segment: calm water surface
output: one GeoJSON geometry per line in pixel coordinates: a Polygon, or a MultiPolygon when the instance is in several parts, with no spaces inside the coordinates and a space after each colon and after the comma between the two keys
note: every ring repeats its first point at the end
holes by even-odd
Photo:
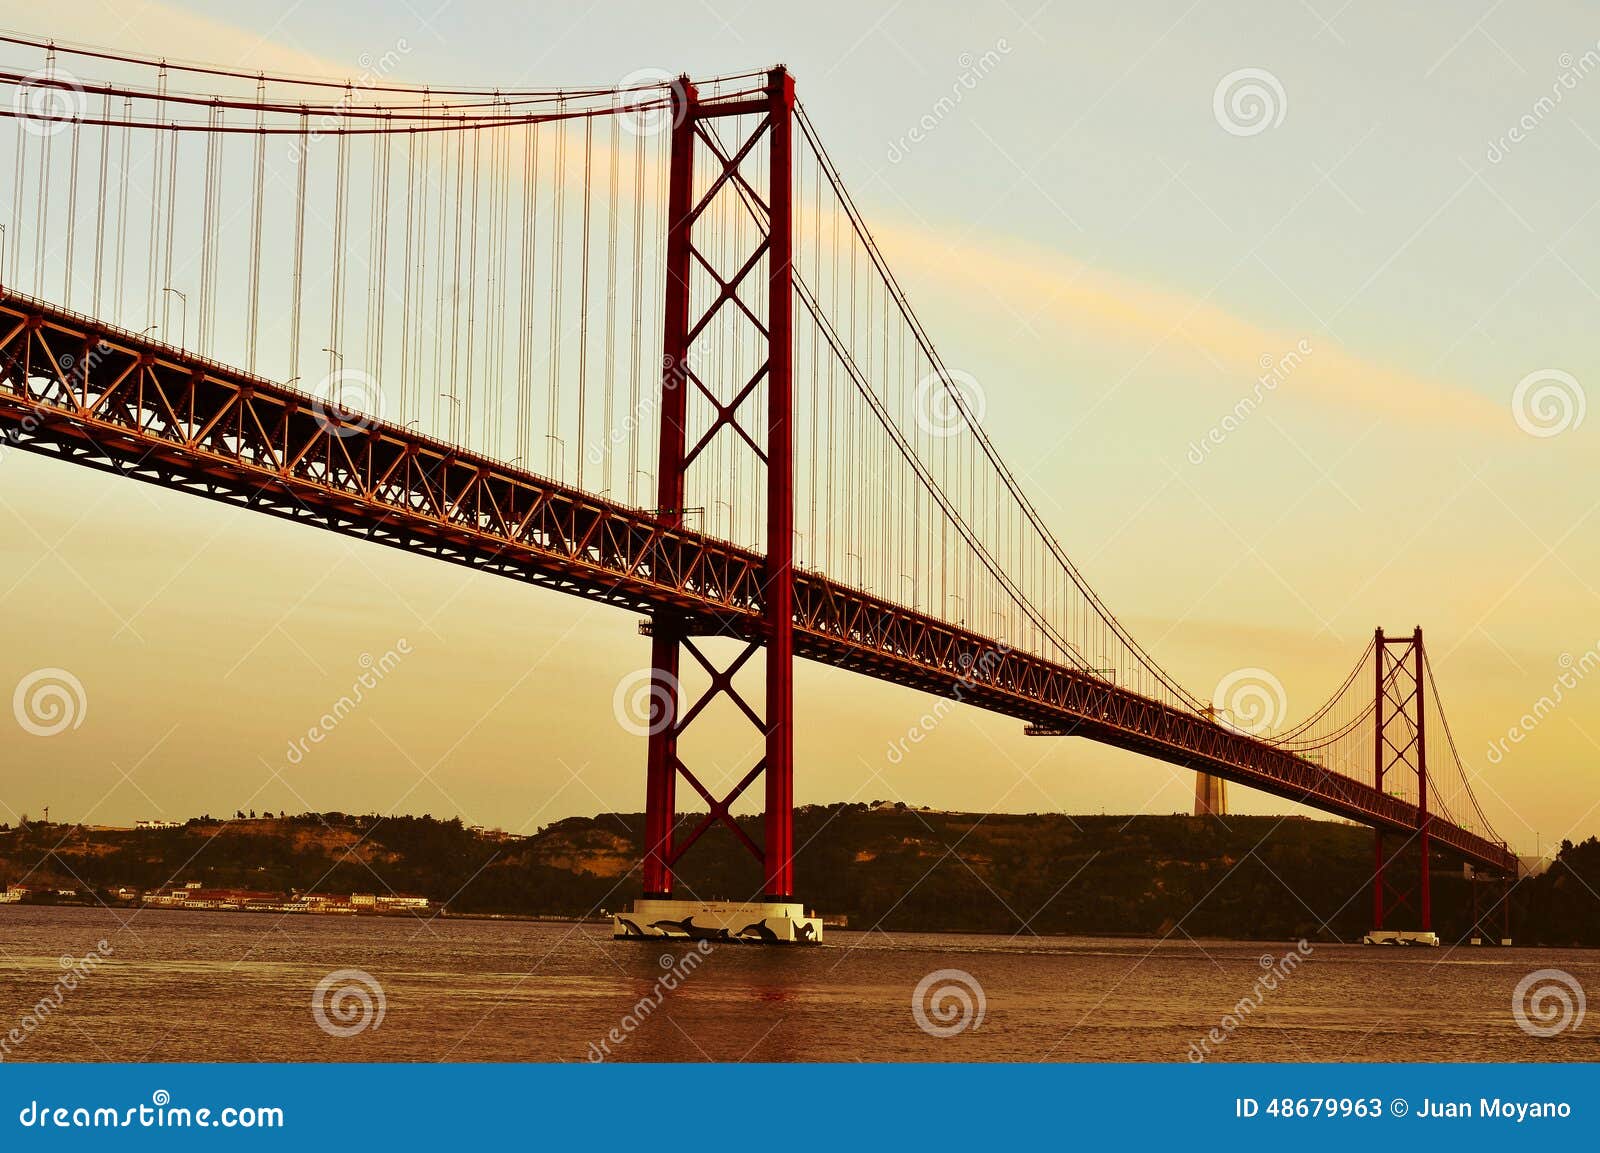
{"type": "MultiPolygon", "coordinates": [[[[607,926],[516,922],[410,920],[12,907],[0,910],[0,1035],[13,1028],[62,978],[62,958],[86,954],[106,939],[113,954],[10,1052],[11,1060],[587,1060],[615,1028],[610,1057],[620,1060],[1108,1060],[1181,1061],[1236,1005],[1294,943],[833,933],[824,947],[792,950],[730,945],[717,947],[688,973],[681,959],[692,946],[612,942],[607,926]],[[981,986],[985,1005],[982,1023],[948,1037],[930,1036],[912,1015],[913,991],[930,972],[960,969],[981,986]],[[312,993],[330,972],[362,969],[382,986],[382,1021],[350,1037],[335,1037],[318,1026],[312,993]],[[683,974],[681,984],[633,1029],[631,1012],[669,970],[683,974]]],[[[1319,944],[1212,1053],[1217,1060],[1600,1060],[1600,1014],[1548,1040],[1523,1033],[1511,1015],[1513,989],[1533,969],[1558,968],[1600,993],[1600,954],[1574,950],[1493,949],[1385,950],[1319,944]]]]}

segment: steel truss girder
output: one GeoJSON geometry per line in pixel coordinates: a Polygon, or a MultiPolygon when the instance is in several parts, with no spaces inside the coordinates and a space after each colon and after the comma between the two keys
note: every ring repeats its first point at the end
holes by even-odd
{"type": "MultiPolygon", "coordinates": [[[[673,525],[648,510],[625,508],[379,420],[341,436],[316,416],[310,396],[36,300],[9,294],[0,297],[0,448],[18,447],[645,613],[663,610],[679,614],[692,630],[764,643],[763,556],[673,525]],[[59,355],[71,351],[76,367],[62,368],[59,355]]],[[[1147,755],[1381,828],[1410,834],[1418,827],[1418,807],[1271,745],[1041,657],[1006,649],[978,634],[848,588],[816,573],[794,572],[793,624],[796,655],[1147,755]]],[[[1432,840],[1474,864],[1514,875],[1515,859],[1507,849],[1447,821],[1433,820],[1432,840]]]]}

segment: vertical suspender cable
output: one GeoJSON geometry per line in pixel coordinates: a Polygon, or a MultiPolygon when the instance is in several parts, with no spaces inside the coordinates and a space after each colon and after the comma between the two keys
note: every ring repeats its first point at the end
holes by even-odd
{"type": "Polygon", "coordinates": [[[202,354],[209,354],[211,304],[215,290],[213,271],[217,239],[214,235],[219,223],[218,197],[220,174],[220,158],[222,115],[220,105],[214,104],[209,113],[208,126],[214,130],[206,132],[206,151],[203,196],[200,289],[197,347],[202,354]]]}
{"type": "Polygon", "coordinates": [[[22,212],[24,179],[27,157],[27,144],[30,134],[26,129],[26,120],[22,117],[16,117],[17,153],[18,159],[14,174],[14,189],[12,201],[12,214],[9,232],[10,258],[6,266],[13,278],[20,273],[20,240],[22,229],[22,212]]]}
{"type": "Polygon", "coordinates": [[[63,298],[63,306],[70,309],[73,277],[76,232],[77,196],[79,174],[80,124],[75,118],[71,128],[71,148],[69,186],[67,205],[67,222],[63,298]]]}
{"type": "Polygon", "coordinates": [[[124,126],[122,134],[121,162],[119,168],[118,210],[117,217],[117,246],[115,276],[114,312],[117,322],[123,324],[130,323],[123,312],[125,276],[129,191],[131,181],[130,176],[132,131],[131,126],[133,104],[132,97],[124,98],[123,114],[124,126]]]}
{"type": "MultiPolygon", "coordinates": [[[[46,295],[44,275],[44,256],[49,228],[49,219],[51,202],[49,194],[49,179],[51,164],[53,132],[45,132],[40,143],[40,157],[37,186],[34,275],[33,282],[33,294],[42,297],[46,295]]],[[[54,56],[52,51],[47,57],[46,72],[53,72],[54,56]]]]}
{"type": "Polygon", "coordinates": [[[557,148],[555,160],[554,186],[555,204],[552,223],[553,238],[549,352],[551,385],[548,401],[548,473],[553,477],[561,477],[556,464],[559,444],[561,335],[560,319],[562,294],[565,209],[566,121],[562,119],[557,128],[557,148]]]}
{"type": "Polygon", "coordinates": [[[95,317],[103,316],[101,304],[104,266],[105,220],[111,123],[111,95],[107,93],[103,97],[100,158],[98,180],[96,234],[95,245],[95,270],[93,287],[92,308],[95,317]]]}
{"type": "MultiPolygon", "coordinates": [[[[380,256],[378,230],[381,167],[378,157],[383,137],[374,135],[371,139],[371,162],[368,166],[368,198],[366,222],[367,255],[365,261],[363,326],[362,369],[370,374],[376,374],[377,363],[375,347],[377,295],[383,289],[383,281],[379,271],[380,256]]],[[[381,389],[384,383],[380,373],[375,376],[381,389]]]]}
{"type": "Polygon", "coordinates": [[[459,386],[460,304],[460,291],[465,162],[465,114],[461,115],[463,127],[458,127],[456,138],[457,149],[456,180],[454,203],[455,217],[453,255],[453,276],[451,288],[450,369],[449,383],[451,394],[451,440],[460,445],[460,395],[457,390],[459,386]]]}
{"type": "Polygon", "coordinates": [[[605,389],[601,449],[603,455],[602,490],[610,492],[613,468],[612,438],[615,432],[616,326],[616,296],[619,212],[618,207],[618,187],[620,152],[620,125],[614,116],[609,123],[610,148],[607,223],[607,282],[605,294],[605,389]]]}
{"type": "MultiPolygon", "coordinates": [[[[442,412],[447,402],[445,397],[454,393],[454,381],[447,377],[445,359],[450,335],[448,327],[448,294],[452,282],[450,254],[451,227],[449,218],[454,209],[455,196],[453,190],[454,169],[453,155],[460,133],[453,130],[441,133],[429,133],[438,142],[433,167],[438,173],[437,209],[432,240],[434,261],[432,313],[434,323],[429,327],[432,347],[430,385],[436,435],[446,438],[448,426],[442,412]]],[[[423,378],[424,366],[418,363],[419,381],[423,378]]]]}
{"type": "Polygon", "coordinates": [[[399,421],[403,426],[409,423],[408,400],[409,402],[410,332],[416,325],[416,319],[412,314],[412,252],[414,215],[415,150],[416,134],[413,126],[407,129],[405,140],[407,170],[406,179],[406,211],[404,237],[402,251],[402,273],[403,277],[399,377],[399,421]]]}
{"type": "Polygon", "coordinates": [[[446,381],[442,371],[445,336],[446,266],[447,202],[450,198],[450,165],[448,151],[452,136],[440,133],[437,164],[440,172],[439,206],[435,242],[435,260],[436,264],[433,337],[433,365],[432,380],[434,385],[433,420],[436,435],[444,436],[444,425],[441,419],[441,406],[445,401],[444,393],[453,392],[454,381],[446,381]]]}
{"type": "MultiPolygon", "coordinates": [[[[160,251],[159,240],[161,225],[161,197],[158,193],[165,146],[165,134],[157,128],[151,131],[152,157],[149,183],[151,212],[148,235],[147,296],[146,323],[153,327],[156,323],[158,255],[160,251]]],[[[158,72],[155,101],[152,107],[154,120],[165,113],[164,99],[167,80],[164,64],[158,72]]]]}
{"type": "MultiPolygon", "coordinates": [[[[348,197],[350,169],[350,142],[341,108],[341,122],[336,132],[337,148],[334,196],[332,268],[329,297],[328,375],[332,379],[341,367],[344,351],[341,346],[345,308],[346,284],[345,272],[348,222],[348,197]]],[[[337,399],[337,384],[331,386],[330,399],[337,399]]]]}
{"type": "Polygon", "coordinates": [[[289,381],[300,381],[300,350],[304,277],[304,238],[309,158],[308,112],[302,107],[296,154],[297,180],[294,252],[290,306],[291,310],[289,358],[289,381]]]}
{"type": "Polygon", "coordinates": [[[629,418],[631,425],[627,439],[628,453],[627,501],[630,506],[638,507],[639,446],[646,432],[641,425],[641,354],[644,323],[642,308],[645,273],[643,257],[644,231],[644,133],[637,131],[634,135],[633,175],[634,179],[632,229],[633,250],[631,267],[632,289],[632,306],[630,311],[632,342],[630,361],[629,394],[629,418]]]}
{"type": "MultiPolygon", "coordinates": [[[[169,343],[183,343],[187,334],[180,332],[177,342],[173,340],[168,319],[172,294],[164,290],[171,286],[176,228],[176,208],[178,161],[180,132],[175,120],[171,128],[172,137],[168,160],[167,199],[165,214],[165,230],[163,235],[165,254],[161,275],[158,280],[157,286],[163,301],[162,308],[163,312],[162,329],[164,337],[169,343]]],[[[186,305],[183,318],[186,324],[186,305]]]]}
{"type": "Polygon", "coordinates": [[[512,258],[510,241],[514,219],[512,208],[513,196],[519,185],[513,171],[515,133],[509,126],[500,126],[496,134],[501,150],[500,177],[500,234],[497,252],[497,266],[495,368],[493,376],[497,452],[508,456],[504,436],[506,396],[511,390],[507,379],[508,351],[506,346],[510,328],[509,305],[511,296],[512,258]]]}
{"type": "Polygon", "coordinates": [[[472,131],[473,148],[472,159],[472,194],[470,220],[468,275],[468,301],[466,315],[466,341],[464,375],[466,389],[462,413],[463,444],[470,443],[472,422],[474,414],[474,361],[476,325],[476,296],[479,226],[480,159],[483,130],[476,126],[472,131]]]}
{"type": "MultiPolygon", "coordinates": [[[[254,173],[251,218],[252,243],[248,280],[247,343],[247,367],[252,374],[256,372],[259,334],[259,314],[262,237],[264,210],[264,185],[266,146],[266,135],[264,131],[264,109],[258,107],[256,114],[257,134],[255,144],[254,173]]],[[[265,78],[259,78],[256,89],[258,105],[265,103],[265,78]]]]}
{"type": "Polygon", "coordinates": [[[386,113],[384,121],[384,132],[380,137],[382,149],[382,174],[378,203],[378,219],[375,227],[378,240],[376,271],[377,289],[375,303],[376,313],[373,358],[369,370],[383,387],[387,378],[384,370],[386,301],[388,286],[389,217],[392,152],[392,114],[386,113]]]}
{"type": "Polygon", "coordinates": [[[494,452],[494,374],[497,333],[496,316],[498,222],[500,169],[500,135],[491,128],[479,128],[474,137],[488,137],[488,178],[487,233],[484,266],[482,365],[483,387],[480,395],[482,440],[477,446],[483,452],[494,452]]]}
{"type": "Polygon", "coordinates": [[[584,460],[586,454],[587,378],[589,306],[589,252],[592,192],[593,117],[585,117],[583,203],[580,251],[580,297],[577,424],[575,449],[577,487],[583,488],[584,460]]]}
{"type": "Polygon", "coordinates": [[[532,447],[530,437],[532,419],[534,343],[532,331],[535,317],[536,283],[538,168],[539,131],[537,123],[528,123],[524,135],[524,187],[523,191],[521,272],[518,374],[518,400],[516,408],[517,456],[525,467],[531,467],[532,447]]]}

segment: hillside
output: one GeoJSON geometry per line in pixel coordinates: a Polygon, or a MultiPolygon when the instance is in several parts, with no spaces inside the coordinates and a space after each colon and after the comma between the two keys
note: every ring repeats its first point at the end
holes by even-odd
{"type": "MultiPolygon", "coordinates": [[[[1154,934],[1177,930],[1193,936],[1358,938],[1369,927],[1371,833],[1362,827],[1296,818],[1151,816],[978,815],[847,805],[804,807],[797,812],[798,871],[805,903],[829,915],[846,914],[852,927],[1052,934],[1154,934]]],[[[129,830],[54,825],[0,830],[0,882],[101,890],[184,884],[280,891],[416,893],[447,904],[450,912],[576,915],[620,907],[637,895],[642,814],[563,819],[526,838],[466,829],[458,820],[334,814],[220,821],[198,818],[175,830],[129,830]]],[[[1569,847],[1551,874],[1518,886],[1513,929],[1519,939],[1600,945],[1600,843],[1569,847]]],[[[759,873],[728,832],[719,828],[697,845],[680,874],[683,891],[707,897],[747,897],[759,891],[759,873]]],[[[1448,940],[1468,930],[1470,891],[1459,868],[1437,859],[1434,899],[1436,926],[1448,940]]],[[[758,821],[746,827],[759,840],[758,821]]]]}

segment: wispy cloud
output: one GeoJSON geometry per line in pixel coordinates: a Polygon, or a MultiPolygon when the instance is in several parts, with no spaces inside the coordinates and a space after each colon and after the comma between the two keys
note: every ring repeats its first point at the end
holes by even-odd
{"type": "MultiPolygon", "coordinates": [[[[117,52],[163,58],[175,63],[194,62],[308,77],[343,79],[361,71],[354,61],[333,59],[291,47],[281,42],[183,7],[146,0],[63,0],[55,4],[12,8],[6,15],[6,28],[19,35],[55,39],[59,44],[93,46],[114,45],[117,52]]],[[[76,72],[78,66],[65,59],[65,66],[76,72]]]]}
{"type": "Polygon", "coordinates": [[[1274,330],[1234,314],[1205,298],[1144,284],[1057,253],[1020,253],[1015,242],[999,237],[970,237],[957,250],[938,232],[879,222],[873,229],[891,264],[908,279],[978,282],[1020,318],[1047,317],[1064,326],[1099,335],[1141,356],[1151,352],[1210,377],[1217,368],[1251,382],[1261,374],[1263,357],[1277,357],[1308,336],[1316,349],[1279,390],[1282,395],[1414,421],[1440,422],[1506,433],[1509,424],[1503,405],[1472,391],[1370,359],[1342,347],[1321,331],[1274,330]]]}

